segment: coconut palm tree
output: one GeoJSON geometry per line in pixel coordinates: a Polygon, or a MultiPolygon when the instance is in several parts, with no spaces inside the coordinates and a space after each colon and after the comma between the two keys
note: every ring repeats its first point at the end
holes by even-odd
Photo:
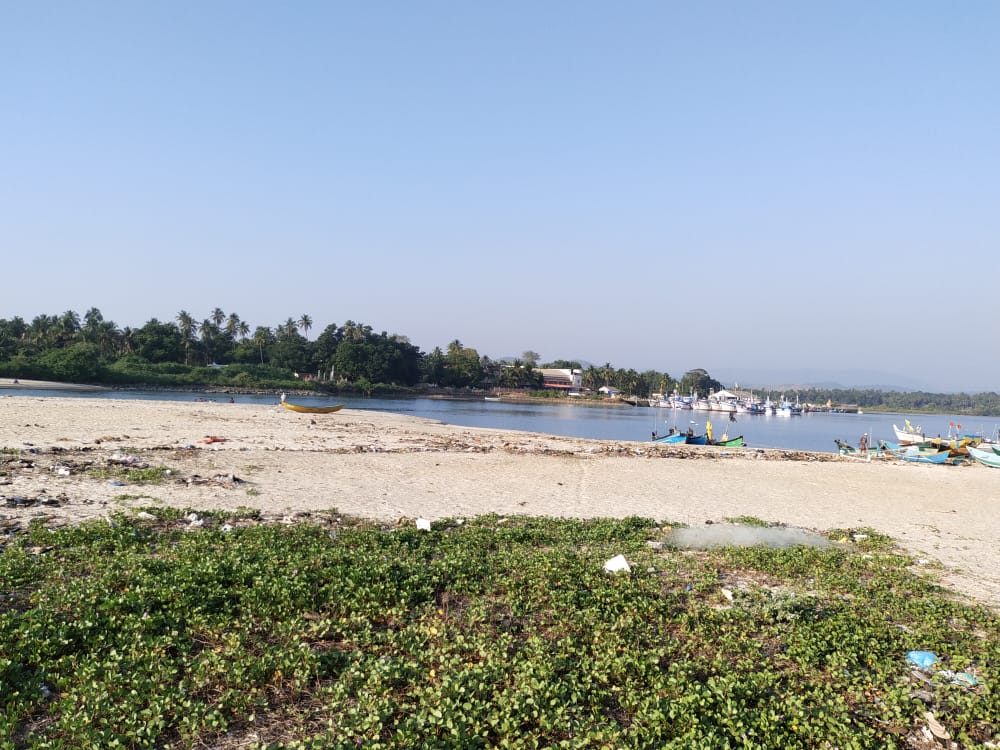
{"type": "Polygon", "coordinates": [[[298,324],[299,328],[303,331],[303,335],[307,335],[313,324],[311,317],[307,314],[302,314],[299,319],[298,324]]]}
{"type": "Polygon", "coordinates": [[[227,319],[224,327],[225,331],[231,338],[235,339],[240,325],[240,317],[235,313],[230,313],[227,319]]]}
{"type": "Polygon", "coordinates": [[[211,320],[217,328],[220,328],[226,319],[226,315],[222,309],[218,307],[215,307],[210,315],[211,320]]]}
{"type": "Polygon", "coordinates": [[[251,330],[249,324],[244,321],[240,321],[238,325],[238,332],[240,339],[245,341],[249,335],[251,330]]]}
{"type": "Polygon", "coordinates": [[[73,339],[78,337],[80,332],[80,317],[75,311],[67,310],[60,316],[58,324],[59,336],[64,345],[73,339]]]}
{"type": "Polygon", "coordinates": [[[273,337],[273,333],[269,327],[257,327],[254,332],[253,337],[253,342],[259,349],[261,364],[264,364],[264,356],[263,351],[264,347],[270,343],[273,337]]]}
{"type": "Polygon", "coordinates": [[[185,364],[191,364],[191,352],[194,342],[194,334],[198,327],[193,317],[187,312],[183,310],[177,314],[178,328],[181,334],[185,353],[185,364]]]}

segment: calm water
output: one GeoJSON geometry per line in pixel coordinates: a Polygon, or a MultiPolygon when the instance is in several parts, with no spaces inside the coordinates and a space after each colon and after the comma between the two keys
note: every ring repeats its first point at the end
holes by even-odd
{"type": "MultiPolygon", "coordinates": [[[[346,397],[333,399],[297,396],[289,399],[304,404],[344,403],[347,408],[391,412],[429,418],[456,425],[519,430],[583,438],[644,441],[649,439],[654,429],[663,434],[673,426],[685,430],[690,427],[700,434],[705,431],[705,420],[711,420],[716,438],[727,432],[732,437],[742,434],[748,446],[836,452],[835,437],[856,444],[862,433],[870,433],[874,442],[880,439],[895,441],[892,424],[902,427],[905,419],[921,426],[927,435],[948,435],[949,423],[962,424],[962,433],[992,435],[1000,426],[1000,418],[945,415],[917,415],[889,413],[841,414],[813,413],[793,417],[737,415],[737,423],[730,422],[727,415],[720,413],[622,406],[583,406],[570,403],[548,404],[449,400],[422,398],[391,399],[346,397]]],[[[77,397],[184,401],[195,402],[200,394],[153,391],[110,391],[97,393],[21,389],[0,391],[0,409],[3,396],[77,397]]],[[[241,395],[236,397],[237,403],[278,404],[274,395],[241,395]]],[[[228,401],[228,396],[214,394],[215,401],[228,401]]]]}

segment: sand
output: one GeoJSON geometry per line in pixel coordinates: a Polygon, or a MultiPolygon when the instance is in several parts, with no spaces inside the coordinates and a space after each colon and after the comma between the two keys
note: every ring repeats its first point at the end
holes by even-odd
{"type": "Polygon", "coordinates": [[[469,517],[490,513],[584,518],[638,516],[693,525],[746,515],[818,531],[870,527],[889,535],[918,560],[917,566],[971,600],[1000,608],[1000,472],[980,466],[932,466],[893,461],[864,462],[821,453],[667,446],[623,441],[593,441],[523,432],[451,426],[406,415],[350,410],[327,415],[294,413],[274,405],[41,397],[0,395],[0,534],[21,528],[34,518],[54,525],[80,522],[152,505],[199,510],[258,509],[268,520],[293,520],[328,510],[389,522],[416,518],[469,517]],[[84,472],[88,465],[106,466],[109,461],[171,468],[167,482],[119,485],[84,472]]]}

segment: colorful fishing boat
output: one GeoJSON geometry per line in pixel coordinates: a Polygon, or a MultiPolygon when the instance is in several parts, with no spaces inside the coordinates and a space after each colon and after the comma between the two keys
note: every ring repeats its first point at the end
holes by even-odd
{"type": "Polygon", "coordinates": [[[723,438],[717,441],[712,441],[711,445],[726,447],[741,447],[745,445],[743,436],[741,435],[736,437],[730,438],[723,436],[723,438]]]}
{"type": "Polygon", "coordinates": [[[845,441],[839,439],[835,439],[838,449],[838,453],[843,456],[859,458],[882,458],[887,455],[882,449],[881,445],[862,448],[853,446],[845,441]]]}
{"type": "MultiPolygon", "coordinates": [[[[886,450],[893,456],[907,461],[923,463],[942,464],[948,462],[951,457],[948,450],[929,450],[912,446],[904,446],[884,441],[880,441],[880,447],[886,450]]],[[[954,461],[959,459],[951,459],[954,461]]]]}
{"type": "Polygon", "coordinates": [[[662,436],[654,437],[652,441],[657,443],[666,444],[683,444],[687,442],[688,437],[685,433],[679,432],[674,432],[674,433],[662,436]]]}
{"type": "Polygon", "coordinates": [[[968,454],[978,462],[986,466],[993,468],[1000,468],[1000,455],[995,447],[990,451],[983,450],[970,446],[967,447],[968,454]]]}
{"type": "Polygon", "coordinates": [[[928,440],[921,430],[919,426],[915,427],[911,424],[909,420],[904,420],[905,428],[901,429],[897,425],[893,424],[893,429],[897,439],[897,443],[902,446],[918,444],[928,440]]]}

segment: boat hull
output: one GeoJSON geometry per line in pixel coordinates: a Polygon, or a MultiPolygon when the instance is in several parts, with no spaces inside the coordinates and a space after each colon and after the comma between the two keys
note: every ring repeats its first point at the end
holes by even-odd
{"type": "Polygon", "coordinates": [[[284,408],[297,413],[310,413],[323,414],[336,412],[344,408],[344,404],[326,407],[312,406],[308,406],[290,403],[282,400],[281,404],[284,408]]]}
{"type": "Polygon", "coordinates": [[[653,442],[664,444],[682,444],[686,443],[688,439],[686,434],[682,433],[676,433],[672,435],[667,435],[653,439],[653,442]]]}
{"type": "Polygon", "coordinates": [[[911,446],[903,446],[882,441],[881,446],[895,457],[906,461],[922,463],[942,464],[949,461],[950,456],[947,450],[930,452],[911,446]]]}
{"type": "Polygon", "coordinates": [[[967,449],[970,456],[975,459],[979,463],[991,468],[1000,468],[1000,454],[995,453],[996,449],[989,451],[981,450],[970,445],[967,449]]]}

